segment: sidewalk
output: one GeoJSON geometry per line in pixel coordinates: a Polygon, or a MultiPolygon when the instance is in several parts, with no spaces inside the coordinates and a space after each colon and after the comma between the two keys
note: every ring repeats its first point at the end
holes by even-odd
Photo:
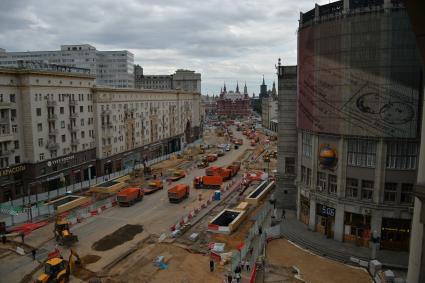
{"type": "MultiPolygon", "coordinates": [[[[316,254],[338,261],[349,264],[355,264],[350,261],[350,257],[355,257],[362,260],[370,261],[371,249],[366,247],[361,247],[327,238],[323,235],[317,232],[310,231],[306,225],[296,219],[295,211],[286,211],[286,218],[281,223],[281,235],[285,238],[306,249],[316,254]]],[[[408,261],[408,252],[399,252],[384,250],[379,250],[377,253],[377,259],[386,267],[397,269],[407,269],[408,261]]]]}

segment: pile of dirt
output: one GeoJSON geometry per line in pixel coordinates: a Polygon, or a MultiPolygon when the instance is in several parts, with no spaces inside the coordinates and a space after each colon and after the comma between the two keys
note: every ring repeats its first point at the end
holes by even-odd
{"type": "Polygon", "coordinates": [[[86,255],[81,258],[81,259],[84,265],[85,265],[97,262],[101,257],[97,255],[86,255]]]}
{"type": "Polygon", "coordinates": [[[96,277],[96,274],[93,272],[80,266],[75,266],[75,268],[72,274],[74,276],[80,279],[85,282],[86,282],[95,277],[96,277]]]}
{"type": "Polygon", "coordinates": [[[92,249],[98,251],[105,251],[113,248],[133,239],[139,233],[143,232],[143,225],[135,225],[127,224],[114,232],[104,237],[96,242],[92,245],[92,249]]]}

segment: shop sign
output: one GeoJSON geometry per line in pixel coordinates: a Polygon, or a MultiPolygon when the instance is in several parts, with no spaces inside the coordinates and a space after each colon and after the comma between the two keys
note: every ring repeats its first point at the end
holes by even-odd
{"type": "Polygon", "coordinates": [[[0,170],[0,177],[3,176],[7,176],[11,175],[24,171],[26,169],[25,165],[18,165],[20,166],[10,167],[12,168],[7,168],[0,170]]]}
{"type": "Polygon", "coordinates": [[[58,164],[65,163],[69,161],[74,159],[76,157],[73,155],[69,155],[71,156],[68,156],[56,159],[56,160],[49,161],[47,162],[47,166],[50,167],[58,164]]]}
{"type": "Polygon", "coordinates": [[[335,215],[335,208],[329,207],[325,205],[319,205],[319,209],[318,213],[323,216],[329,216],[334,217],[335,215]]]}

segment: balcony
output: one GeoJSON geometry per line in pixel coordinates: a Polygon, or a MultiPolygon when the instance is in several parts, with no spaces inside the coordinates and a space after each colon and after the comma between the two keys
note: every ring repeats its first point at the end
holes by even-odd
{"type": "Polygon", "coordinates": [[[59,144],[57,142],[50,140],[47,143],[46,148],[49,150],[58,150],[59,148],[59,144]]]}
{"type": "Polygon", "coordinates": [[[78,118],[78,113],[76,112],[72,112],[74,113],[70,113],[70,117],[71,119],[75,119],[78,118]]]}
{"type": "Polygon", "coordinates": [[[111,129],[112,127],[112,123],[111,122],[107,122],[103,124],[102,125],[102,129],[111,129]]]}
{"type": "Polygon", "coordinates": [[[111,110],[109,109],[105,109],[107,110],[102,110],[101,114],[102,116],[106,116],[111,115],[111,110]]]}
{"type": "Polygon", "coordinates": [[[54,121],[58,119],[57,115],[55,114],[49,114],[48,117],[48,121],[54,121]]]}
{"type": "Polygon", "coordinates": [[[0,124],[5,124],[9,125],[10,123],[10,121],[8,117],[6,118],[0,118],[0,124]]]}
{"type": "Polygon", "coordinates": [[[73,139],[71,142],[71,146],[76,146],[80,143],[78,139],[73,139]]]}
{"type": "Polygon", "coordinates": [[[57,102],[53,100],[47,100],[47,107],[53,107],[57,106],[57,102]]]}
{"type": "Polygon", "coordinates": [[[78,128],[75,126],[73,126],[69,124],[68,126],[68,130],[69,130],[73,133],[78,131],[78,128]]]}
{"type": "Polygon", "coordinates": [[[0,109],[6,109],[11,108],[11,103],[9,102],[0,102],[0,109]]]}
{"type": "Polygon", "coordinates": [[[13,140],[13,134],[10,132],[2,132],[4,133],[0,133],[0,142],[5,142],[13,140]]]}
{"type": "Polygon", "coordinates": [[[78,105],[78,101],[74,100],[70,100],[69,102],[69,106],[77,106],[78,105]]]}
{"type": "Polygon", "coordinates": [[[49,136],[54,136],[58,135],[59,131],[60,130],[56,129],[52,128],[54,129],[49,129],[49,136]]]}

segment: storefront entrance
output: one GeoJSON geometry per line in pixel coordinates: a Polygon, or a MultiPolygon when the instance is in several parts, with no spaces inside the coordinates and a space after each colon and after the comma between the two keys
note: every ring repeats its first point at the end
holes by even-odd
{"type": "Polygon", "coordinates": [[[335,208],[320,204],[317,204],[317,211],[316,209],[317,221],[316,230],[320,233],[324,234],[328,238],[333,238],[334,236],[335,214],[335,208]]]}
{"type": "Polygon", "coordinates": [[[307,225],[309,224],[310,207],[310,203],[309,199],[301,195],[300,198],[300,221],[307,225]]]}
{"type": "Polygon", "coordinates": [[[370,225],[371,221],[371,215],[365,215],[347,212],[345,212],[344,217],[344,242],[347,242],[355,244],[358,246],[363,246],[368,247],[371,233],[371,229],[370,225]]]}
{"type": "Polygon", "coordinates": [[[381,239],[380,245],[381,249],[393,250],[404,251],[408,251],[409,247],[409,243],[411,224],[411,220],[402,219],[386,218],[382,218],[381,239]]]}

